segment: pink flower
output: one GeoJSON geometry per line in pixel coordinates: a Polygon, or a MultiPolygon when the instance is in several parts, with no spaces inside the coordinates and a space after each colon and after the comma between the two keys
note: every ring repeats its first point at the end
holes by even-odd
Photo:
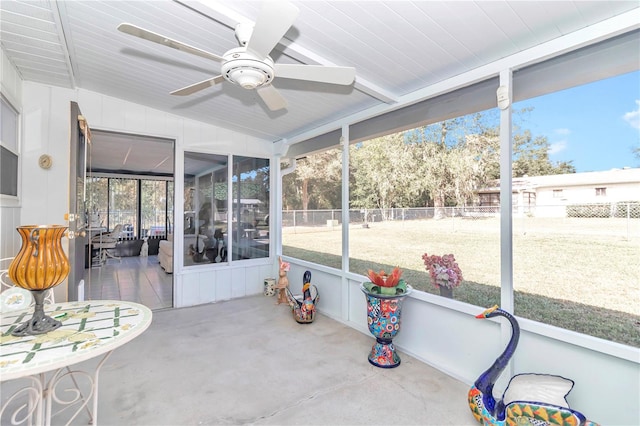
{"type": "Polygon", "coordinates": [[[463,279],[462,274],[453,254],[446,254],[442,256],[432,255],[426,253],[422,256],[426,269],[430,275],[432,284],[437,288],[441,286],[452,288],[459,286],[463,279]]]}

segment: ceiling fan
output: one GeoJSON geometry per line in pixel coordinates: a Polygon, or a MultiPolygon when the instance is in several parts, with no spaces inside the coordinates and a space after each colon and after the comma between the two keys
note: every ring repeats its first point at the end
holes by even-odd
{"type": "Polygon", "coordinates": [[[275,77],[344,85],[351,85],[355,78],[355,68],[347,67],[295,64],[275,64],[269,54],[293,24],[299,12],[298,8],[293,4],[284,2],[265,2],[255,24],[239,23],[235,29],[235,35],[241,47],[233,48],[220,56],[128,23],[123,23],[118,26],[119,31],[159,44],[216,61],[221,63],[221,74],[216,76],[171,92],[172,95],[184,96],[189,95],[217,84],[225,80],[249,90],[255,90],[270,110],[275,111],[286,108],[287,102],[281,94],[272,84],[275,77]]]}

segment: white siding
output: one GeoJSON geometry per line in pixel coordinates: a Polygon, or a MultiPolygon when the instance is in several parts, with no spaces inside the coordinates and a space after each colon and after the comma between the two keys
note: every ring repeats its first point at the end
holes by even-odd
{"type": "MultiPolygon", "coordinates": [[[[266,157],[272,159],[272,144],[243,134],[216,127],[90,91],[57,88],[36,83],[24,83],[24,121],[25,131],[23,141],[23,196],[22,223],[63,223],[68,203],[70,101],[77,101],[91,128],[169,138],[176,140],[176,158],[175,169],[176,183],[175,194],[183,194],[183,151],[187,150],[266,157]],[[50,170],[43,170],[37,167],[37,158],[44,153],[52,154],[54,165],[50,170]]],[[[182,256],[174,256],[174,290],[176,307],[195,305],[260,293],[263,279],[273,275],[274,265],[273,258],[238,262],[231,269],[213,265],[194,268],[182,268],[182,256]]],[[[66,283],[56,287],[56,300],[66,300],[66,283]]],[[[183,204],[180,197],[176,203],[175,217],[182,217],[183,204]]],[[[176,237],[175,253],[183,253],[183,240],[176,237]]],[[[182,221],[178,220],[176,224],[176,236],[182,235],[182,221]]]]}
{"type": "MultiPolygon", "coordinates": [[[[0,196],[0,258],[12,257],[20,250],[20,238],[15,229],[20,225],[20,205],[19,200],[14,197],[4,197],[0,196]]],[[[3,50],[0,48],[0,84],[1,92],[10,103],[20,113],[22,109],[21,101],[22,97],[22,81],[16,69],[13,65],[7,58],[3,50]]],[[[18,194],[20,195],[20,188],[18,194]]]]}

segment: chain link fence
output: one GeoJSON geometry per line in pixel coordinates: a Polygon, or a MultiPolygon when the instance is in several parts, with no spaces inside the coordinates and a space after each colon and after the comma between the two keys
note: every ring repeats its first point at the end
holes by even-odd
{"type": "MultiPolygon", "coordinates": [[[[580,204],[563,206],[559,205],[540,205],[527,207],[513,206],[513,220],[514,232],[527,233],[542,233],[597,234],[628,239],[640,237],[640,201],[635,201],[624,202],[580,204]]],[[[349,209],[349,225],[368,227],[377,222],[394,221],[447,220],[452,222],[452,231],[472,230],[485,227],[487,220],[500,218],[500,208],[496,206],[476,206],[468,207],[364,209],[349,209]]],[[[318,232],[339,230],[342,224],[342,212],[339,208],[330,210],[293,210],[283,211],[282,220],[283,232],[318,232]]]]}

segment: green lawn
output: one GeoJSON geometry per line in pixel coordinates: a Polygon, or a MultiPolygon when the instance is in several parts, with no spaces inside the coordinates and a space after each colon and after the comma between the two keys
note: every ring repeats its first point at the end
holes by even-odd
{"type": "MultiPolygon", "coordinates": [[[[619,219],[554,219],[526,218],[513,221],[513,253],[515,301],[516,315],[640,348],[640,245],[637,219],[629,230],[629,223],[619,219]]],[[[368,228],[353,224],[350,229],[350,271],[363,274],[369,269],[391,269],[397,265],[403,269],[406,281],[417,289],[435,294],[439,292],[431,285],[420,256],[425,252],[441,255],[453,252],[465,277],[462,285],[454,290],[454,299],[485,307],[500,303],[500,225],[497,218],[474,219],[456,219],[384,222],[371,223],[368,228]]],[[[340,269],[341,265],[341,228],[313,227],[283,228],[283,254],[340,269]]]]}

